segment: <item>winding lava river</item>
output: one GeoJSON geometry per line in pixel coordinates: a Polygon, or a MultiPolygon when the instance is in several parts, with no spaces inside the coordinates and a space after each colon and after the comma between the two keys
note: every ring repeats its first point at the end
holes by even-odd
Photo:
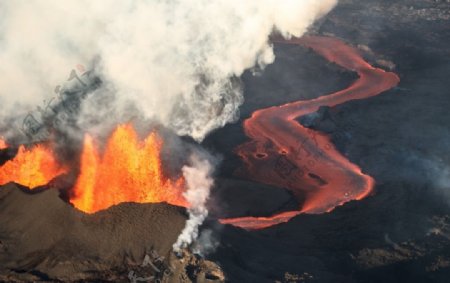
{"type": "Polygon", "coordinates": [[[305,101],[299,101],[255,111],[250,118],[244,121],[244,131],[251,141],[238,147],[236,151],[243,161],[245,165],[237,171],[238,175],[255,181],[289,189],[301,205],[299,210],[285,212],[268,217],[245,217],[221,219],[221,224],[229,224],[250,230],[266,228],[287,221],[298,214],[305,213],[315,214],[328,212],[340,205],[352,200],[359,200],[369,195],[373,190],[375,182],[373,178],[364,174],[358,166],[352,163],[337,150],[327,135],[302,126],[296,119],[302,116],[315,112],[322,106],[332,107],[352,100],[368,98],[379,94],[396,86],[399,82],[399,77],[395,74],[372,66],[364,60],[356,49],[335,38],[310,36],[299,38],[293,38],[289,40],[277,40],[278,43],[294,44],[310,48],[328,60],[348,70],[357,72],[360,78],[346,89],[318,98],[305,101]]]}

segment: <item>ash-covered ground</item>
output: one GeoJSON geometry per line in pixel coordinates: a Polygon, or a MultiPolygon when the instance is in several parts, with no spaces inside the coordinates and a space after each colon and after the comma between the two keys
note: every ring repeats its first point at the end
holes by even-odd
{"type": "MultiPolygon", "coordinates": [[[[361,201],[348,203],[325,215],[301,215],[287,223],[259,231],[250,232],[235,228],[219,226],[212,221],[205,225],[213,229],[220,246],[208,257],[221,265],[229,282],[448,282],[450,278],[450,144],[450,100],[448,75],[450,71],[450,1],[383,1],[379,0],[353,1],[343,1],[321,22],[310,33],[339,37],[357,48],[372,65],[397,73],[401,80],[398,87],[372,98],[349,102],[331,109],[321,109],[319,114],[309,119],[298,119],[305,125],[329,134],[341,152],[376,180],[377,184],[373,195],[361,201]]],[[[236,181],[233,172],[242,163],[232,152],[236,146],[247,140],[240,123],[257,109],[327,94],[345,88],[355,79],[355,75],[342,70],[311,51],[298,47],[275,44],[276,61],[262,72],[247,72],[244,77],[246,101],[242,108],[240,121],[215,132],[203,143],[211,149],[225,155],[220,177],[212,202],[213,216],[226,217],[267,215],[297,207],[297,202],[286,190],[244,181],[236,181]]]]}

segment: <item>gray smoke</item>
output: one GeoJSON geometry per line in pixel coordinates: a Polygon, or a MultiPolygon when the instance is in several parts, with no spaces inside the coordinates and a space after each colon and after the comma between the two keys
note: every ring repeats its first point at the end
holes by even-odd
{"type": "Polygon", "coordinates": [[[192,248],[193,252],[202,256],[205,256],[215,251],[219,245],[219,240],[214,236],[213,231],[209,229],[206,229],[201,231],[200,235],[197,240],[196,238],[195,244],[192,248]]]}
{"type": "Polygon", "coordinates": [[[84,65],[88,69],[95,67],[107,90],[114,93],[115,105],[111,108],[121,114],[132,105],[146,118],[152,119],[175,131],[179,135],[189,135],[200,142],[210,131],[238,118],[238,108],[243,102],[241,86],[238,78],[245,70],[254,66],[263,67],[273,61],[274,57],[268,37],[275,28],[285,36],[301,36],[314,20],[329,11],[335,4],[337,0],[288,0],[284,1],[266,0],[253,1],[223,0],[148,1],[116,0],[95,1],[85,0],[17,0],[0,2],[0,103],[2,107],[1,121],[13,114],[24,113],[52,97],[55,86],[66,79],[68,70],[79,64],[84,65]]]}

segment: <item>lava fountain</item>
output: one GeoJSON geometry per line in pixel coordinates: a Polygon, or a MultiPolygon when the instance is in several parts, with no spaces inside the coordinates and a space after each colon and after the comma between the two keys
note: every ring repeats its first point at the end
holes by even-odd
{"type": "MultiPolygon", "coordinates": [[[[48,146],[41,144],[27,148],[21,144],[16,155],[12,160],[8,160],[0,169],[0,185],[1,185],[11,182],[15,182],[31,189],[48,184],[53,179],[58,176],[67,172],[67,168],[59,164],[55,158],[53,152],[48,146]]],[[[6,143],[1,143],[7,147],[6,143]]]]}
{"type": "MultiPolygon", "coordinates": [[[[80,163],[79,174],[71,193],[70,201],[76,208],[87,213],[93,213],[98,211],[123,202],[149,203],[164,202],[185,207],[189,206],[183,195],[185,184],[183,176],[173,181],[164,175],[160,155],[163,144],[162,139],[154,132],[150,133],[142,142],[131,124],[117,126],[107,141],[104,149],[100,152],[95,141],[90,135],[86,135],[84,140],[80,163]]],[[[48,184],[52,179],[75,169],[68,166],[60,165],[55,157],[54,152],[43,143],[27,148],[21,144],[15,157],[0,167],[0,185],[11,182],[15,182],[31,189],[48,184]]],[[[4,141],[1,145],[7,146],[4,141]]]]}
{"type": "Polygon", "coordinates": [[[112,134],[107,143],[102,156],[99,152],[92,137],[86,134],[81,160],[80,174],[76,182],[73,192],[73,196],[70,201],[76,207],[85,212],[92,213],[123,202],[135,202],[142,203],[167,202],[171,204],[187,207],[188,205],[182,194],[184,187],[184,180],[181,176],[178,180],[172,181],[164,176],[160,158],[160,153],[163,143],[157,134],[153,132],[140,142],[137,134],[131,125],[120,125],[112,134]]]}
{"type": "Polygon", "coordinates": [[[245,165],[237,171],[238,175],[271,185],[288,188],[302,204],[298,211],[290,211],[267,217],[247,217],[219,220],[224,224],[230,224],[248,229],[259,229],[282,223],[301,213],[322,213],[327,212],[344,203],[353,200],[360,200],[372,192],[374,185],[374,179],[362,173],[361,169],[346,158],[333,146],[329,137],[319,132],[306,128],[295,120],[300,117],[315,112],[322,106],[333,107],[351,100],[368,98],[381,93],[395,86],[399,83],[398,75],[373,67],[362,58],[357,50],[334,38],[309,36],[301,38],[293,38],[289,40],[279,40],[278,43],[295,44],[310,48],[330,61],[348,70],[357,72],[359,79],[347,88],[338,92],[307,101],[299,101],[255,111],[250,118],[244,121],[245,134],[253,140],[240,146],[235,150],[242,159],[245,165]]]}

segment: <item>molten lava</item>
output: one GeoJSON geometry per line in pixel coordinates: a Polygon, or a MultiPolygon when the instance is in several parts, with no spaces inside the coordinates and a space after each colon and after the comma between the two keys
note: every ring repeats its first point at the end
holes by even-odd
{"type": "Polygon", "coordinates": [[[260,182],[287,188],[293,192],[300,202],[304,200],[302,207],[297,211],[286,212],[269,217],[247,217],[228,219],[221,219],[221,223],[233,225],[248,229],[261,229],[284,222],[301,213],[320,213],[327,212],[344,203],[353,200],[360,200],[372,192],[374,185],[374,180],[369,176],[362,173],[360,168],[348,160],[333,146],[329,137],[319,132],[307,128],[296,122],[297,118],[317,111],[322,106],[332,107],[356,99],[364,99],[381,93],[397,85],[400,80],[397,75],[371,66],[359,55],[358,51],[337,39],[325,37],[304,37],[280,41],[281,43],[295,44],[311,48],[328,60],[344,68],[358,73],[359,79],[348,88],[329,95],[306,101],[299,101],[256,111],[244,123],[245,134],[253,140],[240,146],[236,150],[239,156],[243,159],[245,166],[238,171],[239,175],[260,182]]]}
{"type": "Polygon", "coordinates": [[[184,188],[184,178],[173,181],[164,176],[161,165],[160,152],[163,144],[157,133],[151,133],[145,140],[140,141],[137,134],[131,125],[118,126],[109,139],[101,156],[92,138],[87,134],[84,143],[84,147],[81,158],[80,174],[74,188],[74,195],[71,199],[72,205],[85,212],[92,213],[122,202],[137,202],[141,203],[158,202],[167,202],[171,204],[188,207],[188,204],[182,195],[184,188]]]}
{"type": "Polygon", "coordinates": [[[13,159],[6,162],[0,169],[0,185],[1,185],[11,182],[15,182],[31,189],[48,184],[53,179],[58,176],[67,172],[67,169],[60,165],[54,157],[52,150],[51,150],[44,145],[37,145],[29,149],[25,148],[23,145],[19,147],[17,154],[13,159]]]}

